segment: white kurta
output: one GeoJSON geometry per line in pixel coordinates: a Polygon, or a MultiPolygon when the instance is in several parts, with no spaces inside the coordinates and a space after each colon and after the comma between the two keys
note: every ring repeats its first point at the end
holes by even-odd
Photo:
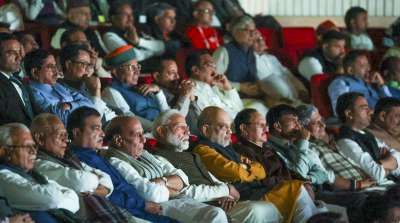
{"type": "Polygon", "coordinates": [[[24,210],[41,211],[45,211],[51,209],[57,209],[62,208],[70,211],[74,213],[79,210],[79,199],[77,194],[72,190],[66,187],[60,185],[54,181],[48,179],[48,184],[39,184],[28,180],[18,174],[6,169],[0,170],[0,184],[2,188],[3,194],[0,195],[7,199],[11,207],[24,210]]]}
{"type": "Polygon", "coordinates": [[[110,190],[107,196],[111,194],[114,188],[110,176],[102,171],[91,167],[82,162],[81,163],[83,170],[79,170],[61,165],[60,163],[54,162],[49,160],[37,159],[35,165],[35,170],[36,170],[47,177],[66,187],[68,187],[72,189],[78,193],[88,192],[93,193],[100,184],[110,190]]]}

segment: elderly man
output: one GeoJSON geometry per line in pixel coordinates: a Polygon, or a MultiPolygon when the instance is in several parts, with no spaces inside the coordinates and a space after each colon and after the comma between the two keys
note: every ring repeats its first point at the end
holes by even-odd
{"type": "Polygon", "coordinates": [[[64,125],[57,116],[49,113],[42,113],[33,120],[31,127],[34,139],[39,148],[38,159],[35,165],[35,170],[63,186],[73,189],[76,193],[80,194],[83,202],[79,215],[88,221],[102,222],[106,223],[111,222],[140,222],[140,219],[136,219],[125,210],[118,208],[105,198],[113,192],[113,185],[109,175],[99,170],[93,168],[80,161],[77,157],[73,155],[67,147],[68,135],[64,125]]]}
{"type": "Polygon", "coordinates": [[[51,46],[55,49],[60,49],[61,44],[60,40],[63,33],[67,30],[73,28],[78,28],[83,29],[85,33],[94,49],[98,52],[100,56],[104,56],[106,52],[105,49],[104,44],[98,31],[93,29],[89,28],[89,25],[91,18],[90,0],[69,0],[67,8],[67,21],[60,25],[61,27],[56,32],[53,36],[51,40],[51,46]]]}
{"type": "Polygon", "coordinates": [[[0,196],[6,198],[10,207],[25,212],[30,212],[33,219],[37,222],[53,223],[58,222],[63,222],[64,218],[75,219],[69,222],[80,222],[73,214],[79,210],[79,202],[77,194],[72,190],[66,187],[62,186],[33,170],[35,164],[37,148],[29,130],[25,125],[17,123],[10,123],[0,127],[0,149],[5,151],[5,156],[1,159],[5,161],[0,165],[0,176],[1,192],[0,196]]]}
{"type": "Polygon", "coordinates": [[[375,107],[374,113],[371,125],[367,128],[372,134],[391,148],[395,149],[400,152],[400,100],[396,98],[388,97],[387,98],[383,98],[378,101],[375,107]]]}
{"type": "Polygon", "coordinates": [[[369,61],[368,56],[365,51],[357,50],[353,50],[346,55],[343,60],[343,67],[346,75],[339,76],[333,80],[330,84],[328,88],[328,92],[333,110],[335,110],[338,97],[343,94],[347,92],[359,92],[365,95],[365,98],[368,102],[369,107],[374,108],[376,103],[380,98],[387,97],[391,96],[391,92],[385,84],[384,80],[380,73],[376,72],[370,73],[370,65],[369,61]]]}
{"type": "Polygon", "coordinates": [[[0,109],[0,124],[3,124],[13,122],[20,122],[29,125],[32,120],[33,116],[32,106],[29,97],[29,93],[22,83],[14,74],[20,70],[22,58],[22,47],[14,35],[6,33],[0,33],[0,109]]]}
{"type": "Polygon", "coordinates": [[[344,125],[340,128],[340,132],[337,138],[337,142],[339,150],[342,153],[360,168],[373,180],[382,185],[393,184],[393,181],[389,180],[389,176],[399,177],[400,169],[399,165],[400,161],[400,153],[389,147],[384,143],[379,140],[372,134],[365,129],[370,125],[372,111],[369,107],[366,99],[361,93],[353,92],[343,94],[339,97],[336,109],[337,114],[340,120],[344,125]]]}
{"type": "Polygon", "coordinates": [[[163,42],[159,40],[152,39],[147,36],[147,38],[140,37],[136,29],[134,22],[134,17],[132,8],[130,3],[126,2],[116,2],[111,5],[109,11],[109,15],[112,25],[110,29],[105,33],[103,35],[103,40],[107,49],[109,53],[120,47],[130,44],[135,46],[134,51],[137,57],[137,61],[142,61],[149,58],[153,56],[161,55],[165,50],[165,46],[163,42]]]}
{"type": "Polygon", "coordinates": [[[107,197],[111,202],[120,207],[128,210],[132,215],[149,221],[158,222],[177,222],[174,220],[165,216],[157,215],[161,213],[161,206],[157,203],[149,201],[145,201],[138,193],[135,187],[127,182],[121,174],[105,159],[97,154],[96,150],[102,148],[103,144],[104,133],[102,130],[101,116],[95,109],[87,107],[83,107],[74,111],[71,115],[67,126],[69,134],[72,138],[72,144],[70,148],[73,154],[77,155],[80,160],[93,168],[98,169],[108,174],[111,178],[114,188],[113,192],[107,197]]]}
{"type": "Polygon", "coordinates": [[[326,126],[317,108],[312,105],[302,105],[297,108],[299,120],[306,129],[310,131],[309,150],[310,148],[309,154],[316,158],[318,156],[327,171],[332,171],[335,175],[335,185],[336,187],[348,190],[358,190],[370,187],[374,184],[374,181],[370,180],[368,176],[356,165],[347,157],[338,151],[338,146],[332,136],[329,135],[326,131],[326,126]]]}
{"type": "Polygon", "coordinates": [[[233,185],[224,183],[215,178],[211,173],[209,173],[197,154],[187,151],[189,147],[189,131],[184,116],[176,110],[170,110],[160,114],[154,123],[153,134],[156,138],[158,142],[155,154],[161,156],[169,161],[175,166],[183,170],[188,177],[188,186],[181,192],[186,196],[201,201],[214,203],[224,208],[228,216],[235,222],[264,222],[268,219],[268,222],[278,222],[281,218],[279,213],[271,203],[258,201],[241,201],[237,202],[240,197],[239,193],[233,185]]]}
{"type": "Polygon", "coordinates": [[[255,82],[256,82],[256,62],[254,53],[252,47],[254,41],[256,28],[254,22],[251,17],[245,15],[234,19],[230,24],[230,32],[233,37],[233,41],[217,49],[213,56],[217,65],[216,69],[218,73],[226,75],[229,80],[233,82],[235,88],[239,90],[240,92],[250,96],[255,96],[260,94],[260,90],[255,82]]]}
{"type": "Polygon", "coordinates": [[[346,39],[347,37],[345,34],[335,30],[333,30],[325,33],[322,37],[322,45],[311,52],[304,55],[298,66],[298,71],[303,77],[309,81],[313,75],[325,73],[330,74],[334,74],[341,73],[340,69],[341,69],[340,65],[345,54],[346,39]]]}
{"type": "Polygon", "coordinates": [[[230,140],[232,132],[231,127],[232,121],[224,110],[217,107],[209,107],[203,110],[198,120],[198,126],[201,133],[201,138],[192,151],[199,154],[207,169],[219,179],[228,182],[232,182],[238,189],[241,194],[241,197],[245,199],[270,201],[277,207],[284,219],[284,222],[304,222],[311,216],[318,211],[306,190],[302,185],[301,181],[284,182],[280,186],[272,188],[267,187],[268,180],[266,171],[262,165],[256,161],[251,161],[246,157],[240,155],[234,151],[230,144],[230,140]]]}
{"type": "Polygon", "coordinates": [[[29,84],[29,88],[32,94],[34,108],[36,113],[48,112],[56,114],[64,123],[67,123],[69,114],[74,110],[82,106],[94,106],[90,100],[78,92],[74,90],[65,87],[57,82],[59,74],[54,56],[45,50],[39,49],[26,55],[24,62],[26,73],[31,78],[31,83],[29,84]]]}
{"type": "Polygon", "coordinates": [[[149,201],[161,203],[162,213],[183,222],[228,222],[227,218],[222,209],[201,203],[190,198],[174,199],[181,195],[183,190],[188,184],[188,177],[181,170],[177,169],[167,161],[156,157],[143,149],[145,139],[143,135],[143,130],[138,119],[132,117],[122,116],[113,119],[106,128],[106,138],[109,142],[110,147],[105,156],[108,158],[110,163],[117,169],[126,180],[130,184],[136,187],[139,194],[149,201]]]}
{"type": "Polygon", "coordinates": [[[138,78],[140,74],[141,67],[138,63],[136,57],[133,47],[129,45],[126,45],[115,50],[106,57],[106,63],[110,66],[113,79],[111,86],[106,88],[103,93],[104,98],[111,107],[124,111],[128,110],[137,115],[143,118],[151,121],[163,110],[170,109],[163,92],[157,85],[153,84],[150,85],[146,84],[138,86],[138,78]]]}
{"type": "Polygon", "coordinates": [[[101,97],[101,83],[99,78],[93,75],[94,69],[94,64],[91,57],[92,52],[87,45],[77,44],[73,44],[64,47],[61,51],[59,59],[63,73],[64,77],[61,81],[64,86],[71,89],[71,90],[78,91],[86,97],[90,99],[94,105],[92,106],[95,108],[102,114],[104,121],[108,121],[116,116],[115,112],[108,107],[101,97]]]}

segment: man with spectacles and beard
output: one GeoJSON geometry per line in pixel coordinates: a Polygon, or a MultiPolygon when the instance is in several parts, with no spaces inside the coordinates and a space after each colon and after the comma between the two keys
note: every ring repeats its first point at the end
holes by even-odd
{"type": "Polygon", "coordinates": [[[236,188],[233,185],[221,182],[209,172],[197,154],[187,151],[189,147],[189,129],[187,124],[183,115],[176,110],[171,110],[161,113],[154,123],[153,134],[156,138],[158,142],[156,147],[155,154],[162,160],[166,159],[170,162],[177,168],[181,169],[188,177],[188,185],[182,192],[186,197],[190,197],[196,200],[210,203],[222,207],[233,222],[264,222],[267,218],[269,222],[277,222],[281,218],[276,209],[271,203],[255,201],[239,201],[240,195],[236,188]]]}

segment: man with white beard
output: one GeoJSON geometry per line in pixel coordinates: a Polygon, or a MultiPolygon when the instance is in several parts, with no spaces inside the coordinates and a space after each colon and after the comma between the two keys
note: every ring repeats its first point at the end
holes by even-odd
{"type": "Polygon", "coordinates": [[[187,151],[189,144],[189,129],[184,117],[178,110],[170,110],[162,112],[154,122],[153,133],[158,142],[154,153],[161,159],[165,158],[177,168],[182,170],[188,176],[189,184],[181,193],[187,197],[190,197],[198,201],[208,202],[221,207],[225,210],[227,215],[231,218],[232,222],[280,222],[281,217],[274,205],[269,202],[257,201],[242,201],[238,202],[240,195],[233,185],[221,182],[208,171],[197,154],[187,151]]]}

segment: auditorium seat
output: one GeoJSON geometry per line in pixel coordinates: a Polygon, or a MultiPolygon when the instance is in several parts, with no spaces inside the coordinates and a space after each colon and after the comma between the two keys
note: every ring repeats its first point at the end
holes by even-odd
{"type": "Polygon", "coordinates": [[[281,44],[279,40],[280,38],[280,33],[278,30],[262,27],[258,28],[258,29],[263,37],[265,42],[269,49],[276,49],[281,48],[281,44]]]}
{"type": "Polygon", "coordinates": [[[282,43],[283,49],[290,57],[295,66],[296,66],[304,53],[312,49],[314,49],[317,45],[317,41],[315,29],[311,27],[287,27],[282,29],[282,43]]]}
{"type": "Polygon", "coordinates": [[[328,118],[332,116],[333,114],[331,106],[330,100],[327,89],[332,80],[335,78],[335,75],[325,74],[317,74],[312,76],[310,84],[311,94],[311,102],[318,108],[319,112],[324,118],[328,118]]]}

